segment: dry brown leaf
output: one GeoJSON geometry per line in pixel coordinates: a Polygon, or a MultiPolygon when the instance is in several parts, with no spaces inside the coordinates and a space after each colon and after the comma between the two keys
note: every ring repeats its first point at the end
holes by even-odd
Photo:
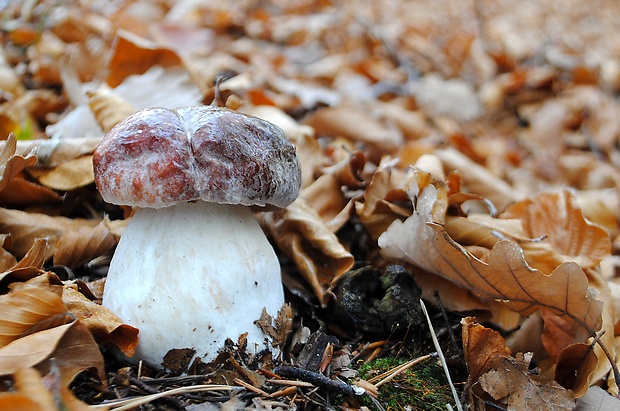
{"type": "Polygon", "coordinates": [[[122,352],[129,356],[132,356],[138,341],[138,329],[125,324],[113,313],[109,310],[101,305],[87,299],[81,292],[77,291],[77,285],[73,284],[63,287],[62,299],[67,310],[86,326],[95,339],[101,344],[112,344],[118,346],[122,352]]]}
{"type": "Polygon", "coordinates": [[[595,297],[596,291],[588,286],[588,280],[584,272],[576,263],[568,262],[561,265],[548,276],[528,265],[518,244],[507,240],[500,241],[492,248],[487,263],[478,260],[452,239],[441,225],[434,222],[433,214],[438,198],[438,190],[433,185],[419,186],[417,178],[411,178],[412,185],[408,189],[412,201],[416,206],[413,215],[403,222],[396,219],[378,240],[384,257],[405,261],[420,267],[427,271],[441,276],[471,291],[481,299],[501,300],[507,307],[523,316],[527,316],[539,309],[547,309],[559,316],[564,316],[580,328],[579,338],[585,338],[593,334],[601,325],[602,302],[595,297]]]}
{"type": "Polygon", "coordinates": [[[0,320],[0,347],[3,347],[16,340],[39,331],[66,324],[72,320],[61,298],[54,292],[39,288],[29,287],[0,296],[0,310],[3,314],[0,320]]]}
{"type": "Polygon", "coordinates": [[[528,240],[528,238],[524,235],[520,219],[505,219],[501,220],[487,215],[479,214],[472,214],[466,217],[456,216],[446,216],[444,226],[446,231],[450,237],[460,244],[465,246],[474,245],[481,246],[490,249],[501,239],[511,239],[528,240]]]}
{"type": "Polygon", "coordinates": [[[7,248],[10,248],[12,240],[10,234],[0,234],[0,272],[4,272],[8,270],[15,265],[17,261],[11,253],[7,251],[7,248]]]}
{"type": "Polygon", "coordinates": [[[109,62],[109,74],[107,80],[107,84],[112,87],[116,87],[128,76],[134,74],[142,74],[153,66],[158,65],[165,67],[181,64],[181,59],[176,53],[149,40],[125,30],[118,30],[116,34],[115,46],[111,60],[109,62]]]}
{"type": "Polygon", "coordinates": [[[81,219],[71,219],[63,217],[56,217],[40,214],[0,208],[0,231],[11,232],[13,239],[13,244],[10,250],[16,257],[21,258],[32,246],[36,239],[43,238],[48,239],[51,245],[50,249],[46,257],[50,257],[58,250],[64,250],[65,257],[72,248],[86,255],[95,251],[91,246],[97,246],[99,250],[109,245],[109,239],[100,221],[81,219]],[[68,241],[74,241],[76,244],[64,244],[68,241]],[[102,245],[97,244],[99,238],[102,245]]]}
{"type": "Polygon", "coordinates": [[[299,198],[285,209],[265,216],[265,221],[269,230],[280,250],[292,260],[294,261],[302,276],[310,285],[315,295],[323,306],[328,303],[329,296],[325,291],[333,280],[351,268],[354,262],[354,257],[347,251],[314,210],[308,206],[303,198],[299,198]]]}
{"type": "Polygon", "coordinates": [[[510,351],[506,346],[504,340],[499,333],[477,323],[474,318],[469,317],[462,320],[463,342],[464,355],[469,374],[468,383],[471,393],[476,401],[486,400],[508,409],[531,410],[550,410],[565,409],[572,410],[574,406],[574,395],[557,384],[529,371],[530,355],[517,354],[516,358],[511,357],[510,351]]]}
{"type": "Polygon", "coordinates": [[[37,366],[38,370],[48,374],[53,367],[58,367],[60,374],[60,381],[63,387],[68,387],[77,375],[82,372],[87,370],[103,384],[106,382],[104,360],[99,347],[87,327],[79,321],[77,321],[68,329],[54,349],[52,357],[53,361],[45,361],[37,366]]]}
{"type": "MultiPolygon", "coordinates": [[[[84,156],[92,153],[101,141],[101,137],[85,137],[81,138],[50,139],[28,140],[23,140],[17,141],[16,153],[23,156],[29,154],[33,154],[37,160],[36,167],[48,168],[52,168],[64,162],[84,156]]],[[[0,142],[1,148],[7,142],[0,142]]]]}
{"type": "Polygon", "coordinates": [[[65,334],[74,323],[69,323],[52,328],[37,332],[15,340],[8,344],[0,348],[0,375],[14,374],[19,368],[34,366],[40,363],[53,353],[59,342],[65,334]]]}
{"type": "Polygon", "coordinates": [[[443,150],[436,150],[435,153],[441,160],[446,171],[458,170],[461,175],[463,183],[467,188],[469,192],[475,193],[484,197],[491,201],[499,211],[505,210],[508,205],[524,197],[524,195],[500,178],[489,172],[489,170],[476,163],[461,153],[453,149],[447,149],[443,150]]]}
{"type": "Polygon", "coordinates": [[[372,150],[366,150],[372,160],[378,162],[382,154],[386,154],[391,153],[398,149],[402,141],[402,136],[399,129],[392,128],[387,124],[370,116],[365,112],[357,108],[339,106],[341,107],[331,107],[319,109],[306,119],[306,123],[314,128],[318,136],[343,137],[352,141],[363,143],[372,147],[372,150]]]}
{"type": "Polygon", "coordinates": [[[70,267],[78,267],[86,263],[96,257],[107,254],[116,243],[115,238],[102,221],[100,224],[93,228],[89,227],[84,227],[77,230],[66,231],[63,237],[63,241],[57,244],[53,259],[54,265],[64,265],[70,267]]]}
{"type": "Polygon", "coordinates": [[[543,411],[574,410],[575,400],[573,393],[565,389],[554,381],[550,381],[528,370],[531,356],[518,353],[515,358],[509,357],[503,357],[497,367],[482,375],[478,381],[482,389],[492,397],[498,405],[508,409],[516,409],[526,411],[543,411]]]}
{"type": "Polygon", "coordinates": [[[10,180],[21,172],[26,168],[34,165],[38,159],[33,155],[28,155],[24,157],[20,155],[15,154],[17,145],[15,136],[13,134],[9,134],[8,139],[0,151],[0,192],[6,189],[10,180]]]}
{"type": "Polygon", "coordinates": [[[404,206],[410,201],[403,187],[404,183],[404,173],[388,161],[384,160],[375,172],[370,183],[362,195],[363,201],[356,202],[356,212],[365,228],[373,239],[377,239],[395,219],[403,219],[411,215],[411,207],[404,206]]]}
{"type": "Polygon", "coordinates": [[[511,206],[502,214],[501,218],[521,219],[525,233],[529,237],[542,239],[535,242],[520,242],[529,264],[548,273],[561,263],[567,261],[573,261],[579,264],[583,269],[594,267],[606,256],[610,254],[611,250],[609,236],[604,229],[587,221],[578,206],[575,198],[567,189],[559,193],[544,193],[532,198],[525,199],[511,206]]]}
{"type": "MultiPolygon", "coordinates": [[[[18,176],[10,180],[5,190],[0,193],[0,203],[10,206],[20,206],[36,204],[47,204],[61,201],[63,198],[50,188],[42,186],[18,176]]],[[[28,169],[29,173],[33,169],[28,169]]]]}
{"type": "Polygon", "coordinates": [[[300,195],[307,203],[307,205],[315,211],[321,218],[331,232],[336,233],[349,219],[353,205],[351,201],[346,199],[341,187],[340,183],[335,176],[328,174],[320,177],[307,187],[303,189],[300,195]]]}

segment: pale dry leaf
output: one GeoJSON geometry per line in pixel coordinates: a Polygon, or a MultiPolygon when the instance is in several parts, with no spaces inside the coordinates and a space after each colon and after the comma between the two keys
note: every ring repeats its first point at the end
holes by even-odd
{"type": "Polygon", "coordinates": [[[68,387],[77,375],[82,372],[87,370],[102,383],[106,382],[104,360],[99,346],[92,336],[88,328],[78,320],[67,331],[63,336],[55,348],[52,355],[53,361],[45,361],[36,367],[41,371],[45,371],[46,375],[52,367],[58,367],[60,374],[60,381],[63,387],[68,387]]]}
{"type": "Polygon", "coordinates": [[[92,156],[87,155],[79,158],[69,160],[62,163],[51,169],[41,169],[29,171],[34,176],[40,184],[53,189],[63,191],[68,191],[77,189],[92,184],[94,179],[92,160],[92,156]]]}
{"type": "Polygon", "coordinates": [[[6,249],[10,247],[12,240],[10,234],[0,234],[0,272],[4,272],[8,270],[16,264],[17,262],[16,258],[6,249]]]}
{"type": "MultiPolygon", "coordinates": [[[[403,222],[396,219],[379,239],[378,243],[385,257],[405,261],[448,279],[456,284],[474,292],[479,298],[502,301],[512,310],[526,317],[538,309],[547,309],[560,316],[565,316],[580,327],[588,334],[593,334],[601,325],[602,302],[596,299],[596,291],[588,286],[588,280],[582,269],[576,263],[568,262],[561,265],[548,276],[528,265],[519,245],[511,241],[501,240],[492,248],[486,264],[475,258],[449,236],[441,225],[434,222],[432,216],[438,197],[437,190],[432,184],[424,187],[416,187],[408,189],[414,196],[411,201],[416,205],[413,215],[403,222]]],[[[412,179],[413,184],[417,184],[417,180],[412,179]]]]}
{"type": "Polygon", "coordinates": [[[333,280],[351,268],[354,262],[354,257],[348,252],[313,209],[309,207],[303,198],[299,198],[285,209],[279,212],[273,212],[264,218],[267,226],[280,250],[294,261],[301,274],[310,285],[314,293],[322,305],[327,304],[329,297],[326,290],[333,280]]]}
{"type": "Polygon", "coordinates": [[[345,197],[340,184],[336,177],[330,174],[326,174],[321,176],[310,185],[303,189],[299,196],[306,200],[308,206],[314,210],[321,218],[331,232],[336,233],[349,219],[352,209],[353,203],[345,197]]]}
{"type": "MultiPolygon", "coordinates": [[[[37,160],[36,167],[48,168],[52,168],[64,162],[84,156],[92,153],[101,141],[101,137],[84,137],[72,139],[51,139],[23,140],[17,141],[16,152],[21,155],[33,154],[37,160]]],[[[3,142],[0,142],[0,147],[2,147],[3,142]]]]}
{"type": "Polygon", "coordinates": [[[520,219],[498,219],[487,215],[479,214],[471,214],[466,217],[456,216],[446,216],[444,226],[447,233],[458,243],[464,246],[476,245],[491,249],[496,243],[502,239],[508,239],[531,240],[524,235],[520,219]]]}

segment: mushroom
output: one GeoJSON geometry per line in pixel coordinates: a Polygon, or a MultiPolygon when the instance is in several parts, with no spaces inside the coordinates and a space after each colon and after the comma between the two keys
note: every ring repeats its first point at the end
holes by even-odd
{"type": "Polygon", "coordinates": [[[298,196],[301,183],[300,165],[294,147],[280,128],[266,121],[229,110],[210,106],[197,106],[174,110],[155,108],[138,111],[112,129],[104,138],[94,153],[93,162],[96,185],[104,200],[113,204],[139,207],[126,228],[112,258],[103,295],[103,304],[127,323],[139,329],[139,342],[133,359],[142,360],[159,368],[168,350],[190,348],[204,362],[212,361],[228,337],[234,341],[247,331],[247,351],[256,352],[269,347],[271,340],[254,323],[265,311],[274,317],[285,303],[278,258],[249,207],[271,205],[284,208],[298,196]]]}

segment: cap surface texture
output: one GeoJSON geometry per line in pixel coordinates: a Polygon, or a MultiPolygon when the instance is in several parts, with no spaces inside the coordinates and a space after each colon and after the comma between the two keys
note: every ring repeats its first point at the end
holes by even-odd
{"type": "Polygon", "coordinates": [[[195,106],[175,109],[154,108],[138,111],[112,129],[103,139],[93,156],[93,162],[96,185],[104,200],[113,204],[155,208],[167,207],[182,202],[201,200],[221,203],[263,206],[267,204],[283,207],[291,203],[299,194],[301,182],[301,169],[294,147],[280,128],[264,120],[221,108],[209,106],[195,106]]]}

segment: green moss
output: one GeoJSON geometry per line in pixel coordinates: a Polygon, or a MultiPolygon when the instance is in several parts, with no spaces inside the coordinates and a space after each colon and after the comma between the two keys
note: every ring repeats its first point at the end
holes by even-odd
{"type": "MultiPolygon", "coordinates": [[[[446,403],[453,404],[454,400],[442,367],[435,358],[415,365],[379,388],[379,401],[385,409],[393,411],[402,410],[408,407],[412,410],[425,410],[432,411],[439,410],[446,411],[446,403]]],[[[406,362],[405,360],[392,358],[382,358],[360,366],[358,377],[367,380],[394,368],[406,362]]],[[[369,399],[365,405],[374,409],[369,399]]]]}

